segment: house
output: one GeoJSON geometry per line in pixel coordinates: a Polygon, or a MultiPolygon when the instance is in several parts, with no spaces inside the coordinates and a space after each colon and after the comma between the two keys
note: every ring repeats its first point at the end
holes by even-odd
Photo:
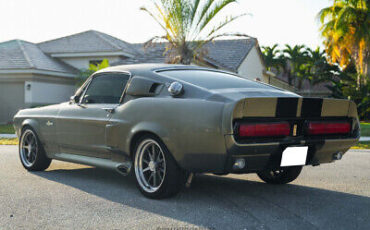
{"type": "Polygon", "coordinates": [[[66,100],[66,95],[71,95],[75,89],[74,84],[74,78],[78,70],[57,59],[53,58],[46,54],[35,44],[20,40],[13,40],[6,42],[0,43],[0,122],[6,122],[11,121],[14,114],[21,108],[31,107],[36,105],[49,104],[66,100]]]}
{"type": "MultiPolygon", "coordinates": [[[[131,44],[101,32],[90,30],[84,32],[36,44],[21,40],[13,40],[0,43],[0,123],[10,122],[13,116],[19,109],[67,101],[75,90],[75,78],[80,70],[89,68],[89,64],[96,64],[107,58],[112,65],[139,63],[162,63],[166,61],[164,54],[166,43],[159,43],[146,49],[143,44],[131,44]]],[[[257,39],[253,38],[221,40],[217,40],[206,45],[206,53],[204,57],[207,66],[214,68],[235,72],[248,79],[272,83],[284,88],[284,82],[274,78],[272,73],[266,71],[257,39]]]]}

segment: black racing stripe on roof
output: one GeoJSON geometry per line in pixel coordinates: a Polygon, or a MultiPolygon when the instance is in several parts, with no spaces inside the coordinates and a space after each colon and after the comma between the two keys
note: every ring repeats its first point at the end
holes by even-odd
{"type": "Polygon", "coordinates": [[[297,111],[298,102],[298,98],[278,98],[276,108],[276,117],[279,118],[290,117],[288,118],[295,117],[296,117],[297,111]]]}
{"type": "Polygon", "coordinates": [[[301,117],[305,118],[316,117],[320,117],[321,115],[322,106],[323,102],[323,99],[319,98],[304,98],[302,102],[302,104],[301,117]]]}

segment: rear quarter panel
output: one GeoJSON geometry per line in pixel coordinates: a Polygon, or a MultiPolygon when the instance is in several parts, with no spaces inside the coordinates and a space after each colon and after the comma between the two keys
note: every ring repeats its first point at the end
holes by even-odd
{"type": "Polygon", "coordinates": [[[132,100],[118,107],[111,120],[111,127],[107,132],[107,139],[108,145],[118,148],[130,155],[130,146],[133,136],[140,132],[150,132],[156,135],[162,140],[182,168],[192,171],[204,171],[218,169],[223,170],[226,154],[225,142],[224,140],[222,126],[224,103],[199,99],[188,99],[167,97],[169,98],[140,98],[132,100]]]}

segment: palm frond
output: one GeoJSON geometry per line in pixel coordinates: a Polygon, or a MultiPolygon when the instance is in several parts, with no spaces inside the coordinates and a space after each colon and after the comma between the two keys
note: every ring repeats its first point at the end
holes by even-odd
{"type": "Polygon", "coordinates": [[[224,8],[228,5],[232,3],[234,3],[238,0],[223,0],[219,3],[218,4],[217,2],[213,8],[209,10],[204,19],[201,23],[199,27],[199,31],[201,32],[218,13],[224,8]]]}
{"type": "Polygon", "coordinates": [[[219,24],[219,25],[214,27],[208,34],[207,37],[212,36],[217,32],[230,23],[241,17],[247,15],[245,14],[240,14],[242,15],[232,16],[226,17],[224,21],[219,24]]]}

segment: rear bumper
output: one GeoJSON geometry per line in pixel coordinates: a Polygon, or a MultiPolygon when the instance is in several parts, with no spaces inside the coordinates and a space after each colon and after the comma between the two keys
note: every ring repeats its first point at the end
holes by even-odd
{"type": "Polygon", "coordinates": [[[235,141],[233,135],[226,135],[225,138],[228,155],[225,167],[225,173],[242,173],[255,172],[266,169],[278,169],[280,165],[282,154],[286,147],[293,146],[308,146],[308,153],[306,163],[306,165],[318,165],[324,163],[329,163],[334,161],[333,155],[339,152],[343,154],[352,146],[358,142],[359,137],[353,138],[328,139],[305,140],[297,138],[281,142],[257,143],[240,144],[235,141]],[[232,169],[236,159],[240,159],[241,158],[245,159],[245,167],[242,169],[232,169]]]}

